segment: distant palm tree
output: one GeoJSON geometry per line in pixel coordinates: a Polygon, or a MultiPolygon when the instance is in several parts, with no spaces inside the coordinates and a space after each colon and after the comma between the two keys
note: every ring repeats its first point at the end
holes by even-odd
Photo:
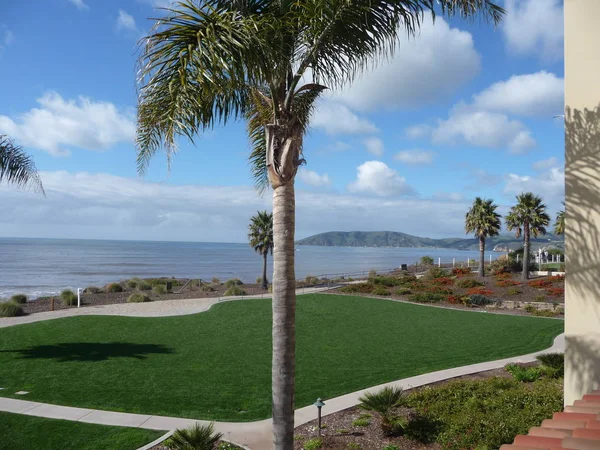
{"type": "MultiPolygon", "coordinates": [[[[554,226],[554,234],[559,235],[563,235],[564,233],[564,225],[565,211],[560,209],[557,213],[554,226]]],[[[564,203],[563,201],[563,205],[564,207],[564,203]]]]}
{"type": "Polygon", "coordinates": [[[41,180],[32,158],[23,152],[22,148],[14,143],[7,135],[0,135],[0,182],[5,181],[10,184],[14,184],[19,187],[31,186],[36,191],[45,194],[41,180]]]}
{"type": "Polygon", "coordinates": [[[527,281],[529,274],[530,240],[531,234],[535,237],[541,234],[546,234],[546,227],[550,222],[550,218],[546,211],[546,206],[540,197],[528,192],[516,196],[517,204],[511,208],[509,214],[505,217],[507,227],[510,231],[515,230],[517,239],[523,235],[524,245],[523,262],[522,279],[527,281]]]}
{"type": "Polygon", "coordinates": [[[248,237],[250,245],[255,251],[263,256],[263,265],[262,288],[266,290],[268,286],[267,273],[267,257],[270,252],[272,254],[274,244],[273,241],[273,214],[266,211],[259,211],[256,215],[251,218],[249,229],[248,237]]]}
{"type": "Polygon", "coordinates": [[[493,204],[492,200],[486,200],[478,197],[474,200],[473,204],[466,214],[465,221],[465,229],[466,233],[474,233],[479,240],[480,261],[479,262],[479,276],[483,277],[485,273],[484,266],[484,262],[485,242],[487,237],[498,236],[501,226],[501,215],[496,213],[497,205],[493,204]]]}

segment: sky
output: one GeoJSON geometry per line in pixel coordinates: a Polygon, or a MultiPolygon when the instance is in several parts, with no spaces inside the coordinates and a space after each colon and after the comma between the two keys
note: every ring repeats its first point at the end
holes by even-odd
{"type": "MultiPolygon", "coordinates": [[[[564,108],[563,13],[562,0],[498,0],[508,11],[502,24],[495,28],[484,21],[437,17],[434,23],[427,18],[417,38],[403,38],[394,57],[375,66],[342,91],[328,91],[318,102],[304,146],[305,164],[296,177],[296,238],[326,231],[398,231],[425,237],[465,237],[463,216],[476,196],[494,199],[503,215],[514,204],[516,195],[527,190],[542,196],[553,218],[564,197],[564,130],[562,116],[564,108]]],[[[245,242],[249,218],[259,210],[271,210],[272,190],[260,196],[254,188],[248,163],[249,145],[243,121],[216,128],[191,143],[181,138],[169,172],[164,154],[155,156],[144,178],[136,173],[136,67],[139,40],[147,35],[168,0],[7,0],[0,2],[0,134],[8,134],[32,156],[41,174],[47,196],[0,185],[0,237],[20,237],[245,242]]]]}

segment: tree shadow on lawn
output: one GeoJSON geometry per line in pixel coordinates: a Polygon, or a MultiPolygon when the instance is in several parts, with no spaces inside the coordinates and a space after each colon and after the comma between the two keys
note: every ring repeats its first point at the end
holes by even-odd
{"type": "Polygon", "coordinates": [[[61,343],[53,345],[40,345],[18,350],[2,350],[1,353],[20,353],[21,358],[26,359],[53,359],[59,362],[70,362],[74,361],[83,362],[91,362],[108,360],[110,358],[129,357],[127,358],[146,359],[148,354],[167,354],[174,353],[172,349],[158,344],[142,344],[115,342],[113,343],[61,343]]]}

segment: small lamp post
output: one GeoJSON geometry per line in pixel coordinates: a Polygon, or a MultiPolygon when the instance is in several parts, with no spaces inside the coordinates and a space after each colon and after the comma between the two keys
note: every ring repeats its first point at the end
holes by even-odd
{"type": "Polygon", "coordinates": [[[325,403],[320,399],[322,398],[318,398],[316,402],[314,404],[318,409],[318,435],[320,438],[321,434],[321,410],[324,405],[325,407],[325,403]]]}

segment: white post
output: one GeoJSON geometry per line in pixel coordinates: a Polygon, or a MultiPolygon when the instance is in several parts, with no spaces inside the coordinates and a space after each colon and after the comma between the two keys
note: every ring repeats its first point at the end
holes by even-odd
{"type": "Polygon", "coordinates": [[[455,258],[453,258],[453,269],[455,266],[455,258]]]}
{"type": "Polygon", "coordinates": [[[438,267],[441,267],[441,257],[439,257],[438,260],[438,267]]]}
{"type": "Polygon", "coordinates": [[[519,254],[517,254],[516,257],[516,261],[518,264],[519,260],[519,254]]]}
{"type": "Polygon", "coordinates": [[[490,265],[492,262],[492,254],[488,255],[490,256],[489,260],[490,258],[490,265]]]}
{"type": "Polygon", "coordinates": [[[467,258],[467,268],[470,268],[470,258],[467,258]]]}
{"type": "Polygon", "coordinates": [[[81,296],[82,288],[78,288],[77,291],[77,307],[79,308],[81,304],[81,296]]]}

